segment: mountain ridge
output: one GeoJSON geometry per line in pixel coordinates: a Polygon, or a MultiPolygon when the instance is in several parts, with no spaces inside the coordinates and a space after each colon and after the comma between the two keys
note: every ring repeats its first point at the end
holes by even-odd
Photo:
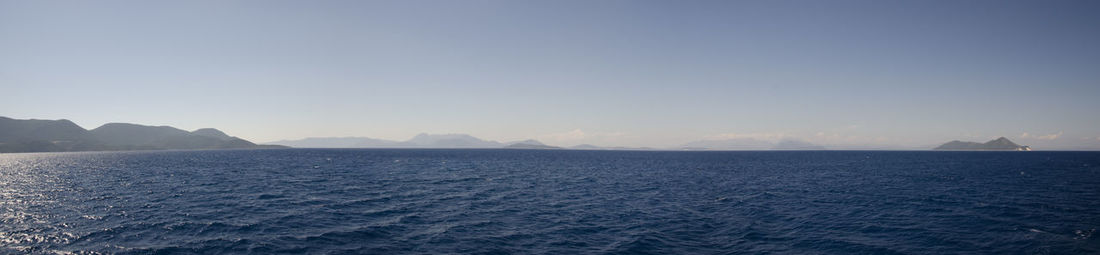
{"type": "Polygon", "coordinates": [[[47,120],[31,119],[23,120],[4,117],[0,117],[0,152],[54,152],[77,151],[109,151],[130,150],[207,149],[272,148],[283,148],[283,146],[259,145],[240,138],[230,136],[219,130],[211,128],[205,128],[193,131],[188,131],[168,126],[150,126],[128,123],[108,123],[94,129],[87,130],[68,120],[47,120]]]}

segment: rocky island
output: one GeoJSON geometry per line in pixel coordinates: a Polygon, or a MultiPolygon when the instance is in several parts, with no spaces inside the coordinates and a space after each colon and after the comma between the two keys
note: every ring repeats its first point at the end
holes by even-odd
{"type": "Polygon", "coordinates": [[[935,148],[932,150],[953,150],[976,151],[1031,151],[1030,146],[1021,146],[1011,141],[1004,137],[1002,137],[983,143],[963,141],[956,140],[946,143],[935,148]]]}

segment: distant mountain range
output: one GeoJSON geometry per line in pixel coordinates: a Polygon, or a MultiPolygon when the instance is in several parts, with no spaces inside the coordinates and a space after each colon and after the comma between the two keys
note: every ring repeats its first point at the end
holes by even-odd
{"type": "Polygon", "coordinates": [[[407,147],[430,148],[499,148],[505,145],[495,141],[484,140],[465,134],[430,134],[422,133],[403,143],[407,147]]]}
{"type": "Polygon", "coordinates": [[[826,147],[799,140],[789,139],[781,140],[775,143],[771,142],[758,140],[750,138],[734,138],[736,139],[706,140],[696,141],[685,144],[680,147],[681,150],[826,150],[826,147]]]}
{"type": "Polygon", "coordinates": [[[1032,149],[1028,146],[1022,146],[1015,143],[1004,137],[1002,137],[983,143],[972,142],[955,140],[936,147],[934,150],[963,150],[986,151],[1029,151],[1032,149]]]}
{"type": "Polygon", "coordinates": [[[528,140],[505,143],[480,139],[466,134],[430,134],[422,133],[406,141],[397,141],[360,137],[314,138],[308,138],[297,140],[285,140],[266,143],[267,144],[279,145],[302,148],[496,148],[519,149],[563,149],[559,147],[546,145],[536,140],[528,140]]]}
{"type": "Polygon", "coordinates": [[[400,142],[362,137],[315,137],[296,140],[283,140],[274,142],[264,143],[265,144],[280,145],[299,148],[392,148],[403,147],[400,142]]]}
{"type": "Polygon", "coordinates": [[[32,119],[24,120],[0,117],[0,152],[51,152],[74,151],[147,150],[176,149],[220,149],[243,148],[284,148],[284,146],[258,145],[243,139],[230,136],[216,129],[210,128],[199,129],[191,132],[167,126],[148,126],[124,123],[110,123],[91,130],[87,130],[68,120],[42,120],[32,119]]]}
{"type": "MultiPolygon", "coordinates": [[[[271,142],[265,144],[281,145],[300,148],[493,148],[516,149],[561,149],[584,150],[655,150],[654,148],[644,147],[606,147],[587,144],[583,144],[565,148],[556,146],[547,145],[535,140],[528,140],[504,143],[480,139],[466,134],[420,134],[406,141],[397,141],[360,137],[308,138],[297,140],[286,140],[271,142]]],[[[673,149],[684,150],[825,150],[825,147],[799,140],[787,139],[775,143],[750,139],[729,139],[727,140],[709,140],[692,142],[673,149]]]]}
{"type": "MultiPolygon", "coordinates": [[[[212,128],[205,128],[192,131],[187,131],[168,126],[149,126],[125,123],[108,123],[89,131],[68,120],[14,119],[0,116],[0,153],[13,152],[41,152],[188,149],[280,148],[292,147],[305,148],[480,148],[535,149],[610,150],[655,150],[647,147],[605,147],[583,144],[566,148],[548,145],[535,140],[527,140],[504,143],[482,139],[464,134],[420,134],[405,141],[397,141],[359,137],[321,137],[278,141],[259,145],[212,128]]],[[[764,141],[748,138],[718,140],[704,140],[687,143],[679,147],[665,149],[690,150],[825,150],[825,147],[800,140],[786,139],[775,142],[764,141]]],[[[1003,137],[985,143],[952,141],[939,146],[933,150],[974,150],[1029,151],[1031,147],[1019,145],[1003,137]]]]}

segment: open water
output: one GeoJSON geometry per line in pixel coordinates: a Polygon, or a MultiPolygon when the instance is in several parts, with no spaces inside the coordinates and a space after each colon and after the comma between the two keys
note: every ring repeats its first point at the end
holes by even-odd
{"type": "Polygon", "coordinates": [[[1100,152],[773,151],[751,152],[679,152],[665,151],[288,149],[284,150],[239,150],[0,154],[0,253],[177,253],[440,254],[731,254],[746,253],[819,254],[1100,254],[1100,152]]]}

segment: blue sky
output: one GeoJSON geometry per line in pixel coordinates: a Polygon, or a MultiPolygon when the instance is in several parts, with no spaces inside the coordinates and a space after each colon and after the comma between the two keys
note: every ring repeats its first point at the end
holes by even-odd
{"type": "Polygon", "coordinates": [[[955,139],[981,141],[1000,136],[1042,148],[1100,148],[1100,3],[1093,1],[176,1],[0,1],[0,116],[71,120],[89,129],[111,121],[166,125],[189,129],[213,127],[255,142],[327,136],[359,136],[403,140],[420,133],[464,133],[500,141],[534,138],[557,146],[585,143],[613,146],[673,146],[694,140],[731,138],[800,139],[836,147],[865,146],[899,148],[929,146],[955,139]]]}

